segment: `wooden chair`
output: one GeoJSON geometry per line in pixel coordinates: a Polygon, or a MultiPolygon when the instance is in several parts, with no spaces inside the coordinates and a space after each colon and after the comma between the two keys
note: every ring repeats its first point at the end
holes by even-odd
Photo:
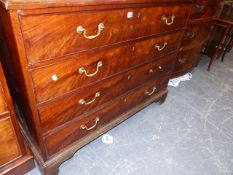
{"type": "Polygon", "coordinates": [[[221,60],[223,63],[226,53],[227,53],[231,51],[233,46],[233,30],[231,30],[231,31],[228,38],[227,38],[223,47],[223,52],[221,60]]]}
{"type": "Polygon", "coordinates": [[[227,53],[227,49],[226,48],[230,46],[230,41],[232,37],[233,23],[233,22],[223,19],[216,18],[213,22],[214,25],[220,27],[224,29],[224,31],[218,43],[217,44],[216,48],[215,48],[213,53],[210,59],[210,62],[208,67],[208,71],[210,71],[213,63],[216,59],[218,57],[222,55],[223,53],[224,57],[222,57],[222,61],[223,61],[226,53],[227,53]],[[230,40],[227,39],[231,38],[230,39],[230,40]]]}
{"type": "Polygon", "coordinates": [[[209,38],[209,40],[207,44],[206,42],[206,47],[204,51],[204,55],[205,54],[211,58],[210,61],[208,68],[208,71],[210,71],[212,65],[216,58],[220,58],[222,55],[222,61],[224,60],[226,53],[230,50],[231,50],[232,37],[233,11],[233,0],[224,0],[221,5],[221,7],[213,20],[213,30],[209,38]]]}

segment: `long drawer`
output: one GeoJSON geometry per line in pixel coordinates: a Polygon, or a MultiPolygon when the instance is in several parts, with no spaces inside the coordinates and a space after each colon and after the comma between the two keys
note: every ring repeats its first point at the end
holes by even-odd
{"type": "Polygon", "coordinates": [[[44,67],[36,69],[32,71],[32,77],[34,84],[35,91],[38,103],[63,94],[71,91],[75,89],[82,88],[88,85],[99,81],[118,73],[139,65],[143,63],[158,59],[159,56],[173,52],[178,50],[184,32],[177,32],[172,34],[171,34],[146,40],[122,46],[115,48],[115,47],[107,50],[80,55],[75,55],[71,57],[71,59],[54,64],[44,67]]]}
{"type": "Polygon", "coordinates": [[[217,0],[196,0],[194,4],[193,5],[190,16],[190,19],[200,19],[204,18],[213,17],[216,13],[218,9],[217,0]],[[215,3],[212,1],[216,1],[215,3]]]}
{"type": "Polygon", "coordinates": [[[14,128],[12,121],[10,116],[6,117],[0,117],[0,131],[1,135],[0,140],[0,167],[7,163],[8,163],[13,160],[23,155],[22,154],[20,148],[14,128]]]}
{"type": "Polygon", "coordinates": [[[181,51],[177,56],[177,61],[176,61],[173,73],[173,76],[178,76],[183,74],[191,70],[197,66],[199,62],[200,53],[202,49],[203,46],[201,45],[199,46],[185,51],[181,51]]]}
{"type": "Polygon", "coordinates": [[[149,80],[154,79],[160,76],[170,75],[176,59],[176,53],[165,57],[163,57],[159,60],[131,70],[117,75],[117,76],[112,77],[98,83],[82,89],[66,97],[61,97],[49,102],[50,103],[45,103],[39,107],[39,111],[44,134],[52,129],[56,128],[75,118],[83,118],[84,114],[93,110],[97,108],[103,104],[136,87],[140,85],[149,80]]]}
{"type": "Polygon", "coordinates": [[[57,132],[49,135],[44,138],[46,143],[47,149],[49,156],[54,154],[72,143],[88,135],[97,129],[102,127],[122,114],[127,112],[130,108],[131,109],[138,104],[143,102],[145,100],[154,95],[163,89],[166,89],[167,85],[168,79],[167,77],[160,78],[149,82],[125,95],[119,97],[115,100],[111,101],[106,107],[89,115],[81,120],[77,120],[69,124],[64,128],[57,132]]]}
{"type": "Polygon", "coordinates": [[[207,22],[209,23],[202,24],[202,26],[199,25],[201,24],[190,24],[187,26],[186,33],[185,32],[184,37],[182,43],[182,50],[189,50],[196,47],[197,46],[202,45],[206,42],[208,41],[211,27],[211,23],[207,22]]]}
{"type": "Polygon", "coordinates": [[[92,48],[96,48],[137,38],[156,34],[181,28],[185,26],[191,6],[187,4],[178,5],[164,6],[157,6],[145,8],[133,8],[109,10],[89,11],[50,14],[36,15],[27,15],[21,17],[21,26],[26,48],[27,56],[29,63],[34,63],[43,60],[62,56],[68,54],[88,50],[92,48]]]}

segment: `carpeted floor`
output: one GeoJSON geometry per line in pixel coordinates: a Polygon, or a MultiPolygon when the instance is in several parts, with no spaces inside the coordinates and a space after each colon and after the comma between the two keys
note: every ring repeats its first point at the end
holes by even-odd
{"type": "MultiPolygon", "coordinates": [[[[153,104],[141,111],[131,118],[109,132],[114,137],[114,142],[109,145],[103,144],[100,137],[76,153],[73,158],[62,164],[60,168],[60,175],[233,175],[233,53],[227,55],[224,64],[217,61],[210,72],[206,71],[209,58],[203,58],[199,66],[192,72],[193,76],[192,80],[181,83],[180,87],[174,88],[170,87],[168,97],[166,101],[163,105],[153,104]]],[[[26,175],[40,175],[38,168],[30,172],[26,175]]]]}

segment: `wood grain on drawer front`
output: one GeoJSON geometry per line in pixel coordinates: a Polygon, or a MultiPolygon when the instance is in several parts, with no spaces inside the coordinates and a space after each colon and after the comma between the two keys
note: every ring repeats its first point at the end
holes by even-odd
{"type": "Polygon", "coordinates": [[[155,38],[134,43],[127,45],[98,52],[90,52],[80,55],[73,55],[70,60],[62,61],[59,63],[36,69],[32,71],[32,77],[34,84],[37,99],[38,103],[70,91],[75,89],[84,87],[92,83],[97,82],[108,77],[136,66],[149,61],[154,60],[159,58],[157,57],[178,50],[184,32],[177,32],[175,33],[155,38]],[[84,72],[79,72],[80,69],[85,69],[86,73],[84,72]],[[90,77],[86,76],[93,73],[97,73],[90,77]],[[158,46],[157,48],[154,46],[158,46]],[[97,63],[101,63],[101,65],[97,63]]]}
{"type": "Polygon", "coordinates": [[[66,123],[66,122],[74,119],[75,118],[82,118],[84,113],[91,112],[91,110],[94,110],[101,105],[119,96],[151,79],[170,74],[173,68],[176,58],[176,54],[175,54],[164,57],[157,61],[129,71],[107,79],[98,83],[82,89],[75,93],[66,97],[62,97],[54,100],[49,103],[43,104],[39,109],[40,116],[43,129],[43,132],[48,132],[48,131],[66,123]]]}
{"type": "Polygon", "coordinates": [[[182,42],[182,50],[189,50],[196,47],[200,45],[203,45],[209,38],[210,28],[211,24],[209,23],[205,23],[207,24],[202,24],[202,26],[199,25],[201,24],[189,24],[186,30],[187,30],[185,34],[184,33],[184,38],[182,42]]]}
{"type": "Polygon", "coordinates": [[[140,37],[156,34],[184,27],[191,7],[192,6],[188,5],[159,6],[157,7],[128,9],[92,11],[80,12],[48,14],[40,15],[23,16],[21,22],[27,55],[30,63],[61,56],[71,53],[88,50],[89,49],[133,39],[140,37]],[[171,25],[166,25],[166,18],[168,24],[172,23],[171,25]],[[173,23],[172,22],[172,16],[174,16],[173,23]],[[80,33],[76,31],[80,28],[80,33]],[[88,38],[90,35],[93,39],[88,38]]]}
{"type": "Polygon", "coordinates": [[[184,74],[185,73],[190,70],[191,70],[196,67],[199,61],[200,53],[203,47],[201,45],[197,47],[189,50],[183,51],[178,54],[176,63],[175,65],[173,74],[176,75],[184,74]]]}
{"type": "Polygon", "coordinates": [[[214,16],[218,9],[218,5],[219,4],[215,3],[212,2],[215,1],[217,2],[217,0],[196,0],[196,1],[193,5],[190,16],[190,19],[198,19],[212,17],[214,16]]]}
{"type": "Polygon", "coordinates": [[[0,166],[13,160],[21,155],[21,152],[18,144],[17,139],[12,122],[9,116],[8,118],[0,119],[0,134],[1,132],[0,141],[0,166]]]}
{"type": "Polygon", "coordinates": [[[8,110],[6,102],[6,100],[3,88],[2,89],[1,81],[0,84],[0,114],[7,112],[8,110]]]}
{"type": "Polygon", "coordinates": [[[55,153],[69,145],[73,142],[78,140],[87,135],[93,131],[103,126],[116,118],[120,115],[126,112],[133,107],[142,102],[148,98],[154,95],[161,90],[166,88],[168,80],[169,79],[166,77],[161,78],[152,81],[133,91],[125,95],[119,97],[115,100],[111,101],[106,107],[80,120],[74,121],[59,131],[46,137],[45,138],[49,156],[55,153]],[[86,125],[87,129],[84,129],[86,125]]]}

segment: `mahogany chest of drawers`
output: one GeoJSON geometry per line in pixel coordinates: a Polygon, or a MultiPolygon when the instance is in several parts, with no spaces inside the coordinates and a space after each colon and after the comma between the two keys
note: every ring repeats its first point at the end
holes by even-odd
{"type": "MultiPolygon", "coordinates": [[[[178,54],[182,43],[186,42],[184,38],[186,31],[186,25],[190,14],[193,18],[200,17],[199,13],[192,11],[193,5],[192,0],[73,0],[69,1],[61,0],[52,1],[40,0],[12,0],[8,1],[2,1],[1,18],[7,51],[2,55],[12,93],[20,112],[20,117],[24,132],[40,168],[44,174],[57,174],[59,165],[64,161],[69,158],[80,148],[102,134],[153,102],[162,102],[166,99],[168,79],[172,76],[175,71],[184,73],[187,69],[179,65],[183,61],[178,59],[178,54]]],[[[188,48],[193,49],[192,45],[196,45],[200,41],[197,39],[193,41],[187,41],[188,48]]],[[[194,67],[195,63],[189,62],[189,68],[194,67]]],[[[194,32],[197,26],[191,26],[194,32]]],[[[212,13],[210,8],[206,14],[212,13]]],[[[200,37],[207,34],[199,33],[200,37]]]]}
{"type": "Polygon", "coordinates": [[[33,168],[34,168],[34,164],[33,157],[27,147],[20,132],[20,130],[14,109],[12,103],[8,88],[2,68],[0,63],[0,136],[1,134],[0,141],[0,175],[22,175],[33,168]]]}

